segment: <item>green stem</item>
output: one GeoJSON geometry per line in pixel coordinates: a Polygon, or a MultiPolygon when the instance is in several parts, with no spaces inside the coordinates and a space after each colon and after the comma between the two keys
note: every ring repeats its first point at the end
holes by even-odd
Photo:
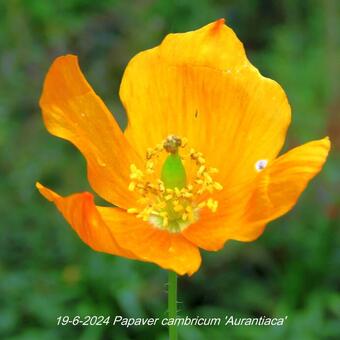
{"type": "MultiPolygon", "coordinates": [[[[168,315],[169,319],[172,318],[176,318],[177,314],[177,275],[175,272],[169,271],[168,276],[168,315]]],[[[177,334],[177,326],[175,325],[169,325],[169,340],[176,340],[178,339],[177,334]]]]}

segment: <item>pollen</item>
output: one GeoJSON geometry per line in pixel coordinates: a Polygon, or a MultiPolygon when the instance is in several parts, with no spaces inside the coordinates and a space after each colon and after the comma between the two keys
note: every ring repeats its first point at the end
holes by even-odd
{"type": "Polygon", "coordinates": [[[152,148],[147,148],[145,156],[145,167],[143,170],[137,168],[136,164],[131,164],[130,169],[130,182],[128,189],[139,194],[135,207],[128,208],[127,212],[136,215],[136,217],[148,222],[160,229],[175,233],[182,231],[191,224],[196,222],[199,218],[201,209],[208,209],[215,214],[218,208],[218,201],[210,197],[214,192],[223,190],[223,186],[212,178],[218,173],[218,169],[208,166],[203,154],[188,146],[188,140],[174,135],[170,135],[161,143],[152,148]],[[193,163],[195,169],[192,178],[186,178],[185,164],[193,163]],[[163,165],[162,171],[159,170],[160,166],[159,162],[164,156],[167,157],[163,165]]]}

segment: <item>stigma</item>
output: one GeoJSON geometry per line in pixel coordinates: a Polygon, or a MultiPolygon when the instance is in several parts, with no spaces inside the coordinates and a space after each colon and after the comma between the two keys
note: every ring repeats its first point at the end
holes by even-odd
{"type": "Polygon", "coordinates": [[[130,169],[130,183],[128,189],[138,193],[140,197],[136,202],[136,206],[128,209],[127,212],[133,214],[156,227],[163,230],[167,230],[174,233],[183,231],[188,226],[198,221],[201,208],[206,208],[215,213],[218,207],[218,202],[209,196],[215,191],[219,191],[223,189],[221,184],[213,180],[213,176],[219,171],[216,168],[208,167],[205,159],[202,153],[188,147],[188,143],[186,139],[170,134],[167,138],[155,147],[146,149],[145,162],[145,170],[138,169],[135,164],[131,164],[130,169]],[[185,166],[189,161],[194,163],[195,171],[191,179],[187,177],[185,166]],[[159,165],[161,159],[165,159],[160,168],[159,165]]]}

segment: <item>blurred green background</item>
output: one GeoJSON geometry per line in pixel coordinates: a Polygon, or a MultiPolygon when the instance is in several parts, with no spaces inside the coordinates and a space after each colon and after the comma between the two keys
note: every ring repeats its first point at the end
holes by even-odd
{"type": "Polygon", "coordinates": [[[288,135],[285,149],[329,134],[333,143],[330,157],[323,171],[310,185],[293,211],[270,225],[260,239],[252,243],[229,242],[220,253],[203,253],[203,266],[192,278],[182,277],[179,281],[180,316],[218,316],[231,315],[244,317],[269,316],[289,316],[283,327],[181,327],[181,339],[340,339],[340,225],[339,221],[340,185],[340,170],[339,63],[340,58],[339,33],[339,0],[238,1],[206,0],[186,1],[60,0],[56,1],[30,0],[2,0],[0,4],[0,175],[0,225],[0,339],[17,339],[167,339],[167,329],[160,327],[94,327],[55,326],[59,315],[109,315],[166,317],[166,273],[154,265],[122,259],[94,252],[82,243],[54,208],[38,194],[33,184],[38,180],[63,194],[89,189],[85,173],[85,163],[80,153],[66,142],[49,135],[43,125],[38,104],[44,77],[54,57],[67,53],[79,54],[82,68],[90,82],[124,126],[125,118],[118,96],[118,89],[123,70],[131,57],[140,51],[157,45],[167,33],[192,30],[223,16],[244,43],[249,57],[262,73],[277,80],[286,90],[293,109],[293,122],[288,135]]]}

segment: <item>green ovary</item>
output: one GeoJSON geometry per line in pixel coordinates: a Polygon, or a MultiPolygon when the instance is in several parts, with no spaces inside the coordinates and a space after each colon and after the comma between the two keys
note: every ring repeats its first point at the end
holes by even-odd
{"type": "Polygon", "coordinates": [[[161,172],[161,180],[163,181],[165,188],[173,189],[176,188],[181,189],[186,186],[186,172],[181,159],[177,152],[176,154],[169,154],[164,163],[161,172]]]}

